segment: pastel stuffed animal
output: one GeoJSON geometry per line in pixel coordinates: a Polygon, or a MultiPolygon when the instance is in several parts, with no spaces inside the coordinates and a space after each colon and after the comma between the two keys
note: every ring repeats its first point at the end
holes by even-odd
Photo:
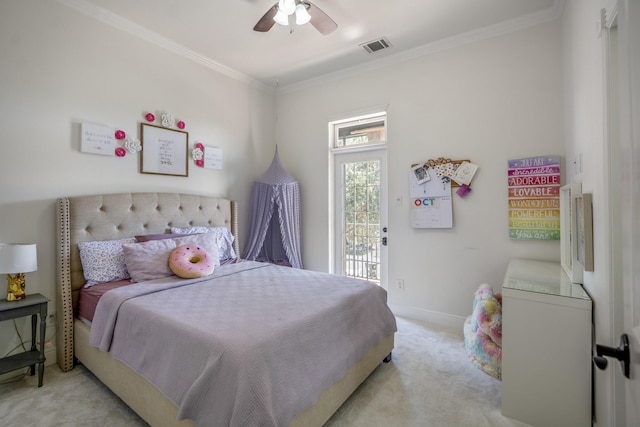
{"type": "Polygon", "coordinates": [[[464,325],[465,347],[468,356],[474,365],[486,373],[501,380],[501,373],[502,303],[502,296],[494,293],[492,288],[487,284],[481,284],[475,294],[472,313],[466,320],[464,325]]]}
{"type": "Polygon", "coordinates": [[[476,294],[473,305],[476,312],[476,320],[478,327],[482,332],[490,337],[492,341],[501,346],[502,330],[502,298],[501,294],[495,295],[491,287],[486,284],[481,284],[476,294]]]}

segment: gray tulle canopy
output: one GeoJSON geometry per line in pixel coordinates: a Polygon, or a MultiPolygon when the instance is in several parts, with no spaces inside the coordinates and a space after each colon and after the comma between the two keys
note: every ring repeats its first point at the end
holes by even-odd
{"type": "Polygon", "coordinates": [[[300,231],[299,210],[300,202],[298,182],[282,167],[276,146],[274,157],[270,166],[261,177],[254,181],[252,189],[251,218],[251,226],[248,243],[243,258],[251,260],[264,261],[280,264],[289,265],[296,268],[302,268],[300,245],[300,231]]]}

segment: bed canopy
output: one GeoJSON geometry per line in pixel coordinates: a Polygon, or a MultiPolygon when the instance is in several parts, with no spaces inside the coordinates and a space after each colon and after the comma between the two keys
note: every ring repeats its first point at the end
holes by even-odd
{"type": "Polygon", "coordinates": [[[297,268],[302,268],[300,250],[299,197],[299,186],[297,180],[287,173],[280,162],[277,147],[270,167],[253,184],[252,193],[251,216],[251,226],[248,243],[243,258],[251,260],[272,262],[277,264],[288,265],[297,268]]]}

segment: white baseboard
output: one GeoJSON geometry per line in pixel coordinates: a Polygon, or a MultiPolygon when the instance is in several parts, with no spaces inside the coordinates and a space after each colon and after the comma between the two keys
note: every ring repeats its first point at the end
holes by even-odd
{"type": "Polygon", "coordinates": [[[463,328],[465,319],[467,318],[458,316],[432,311],[410,306],[402,306],[390,304],[389,305],[393,313],[397,316],[437,325],[451,331],[451,332],[463,337],[463,328]]]}

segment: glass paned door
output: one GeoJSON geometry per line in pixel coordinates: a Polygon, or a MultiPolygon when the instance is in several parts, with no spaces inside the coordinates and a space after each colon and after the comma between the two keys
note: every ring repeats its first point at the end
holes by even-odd
{"type": "Polygon", "coordinates": [[[384,149],[357,153],[341,154],[336,155],[336,216],[335,220],[336,228],[336,271],[342,275],[370,280],[386,287],[386,247],[382,240],[386,238],[386,196],[385,178],[386,166],[384,149]]]}

